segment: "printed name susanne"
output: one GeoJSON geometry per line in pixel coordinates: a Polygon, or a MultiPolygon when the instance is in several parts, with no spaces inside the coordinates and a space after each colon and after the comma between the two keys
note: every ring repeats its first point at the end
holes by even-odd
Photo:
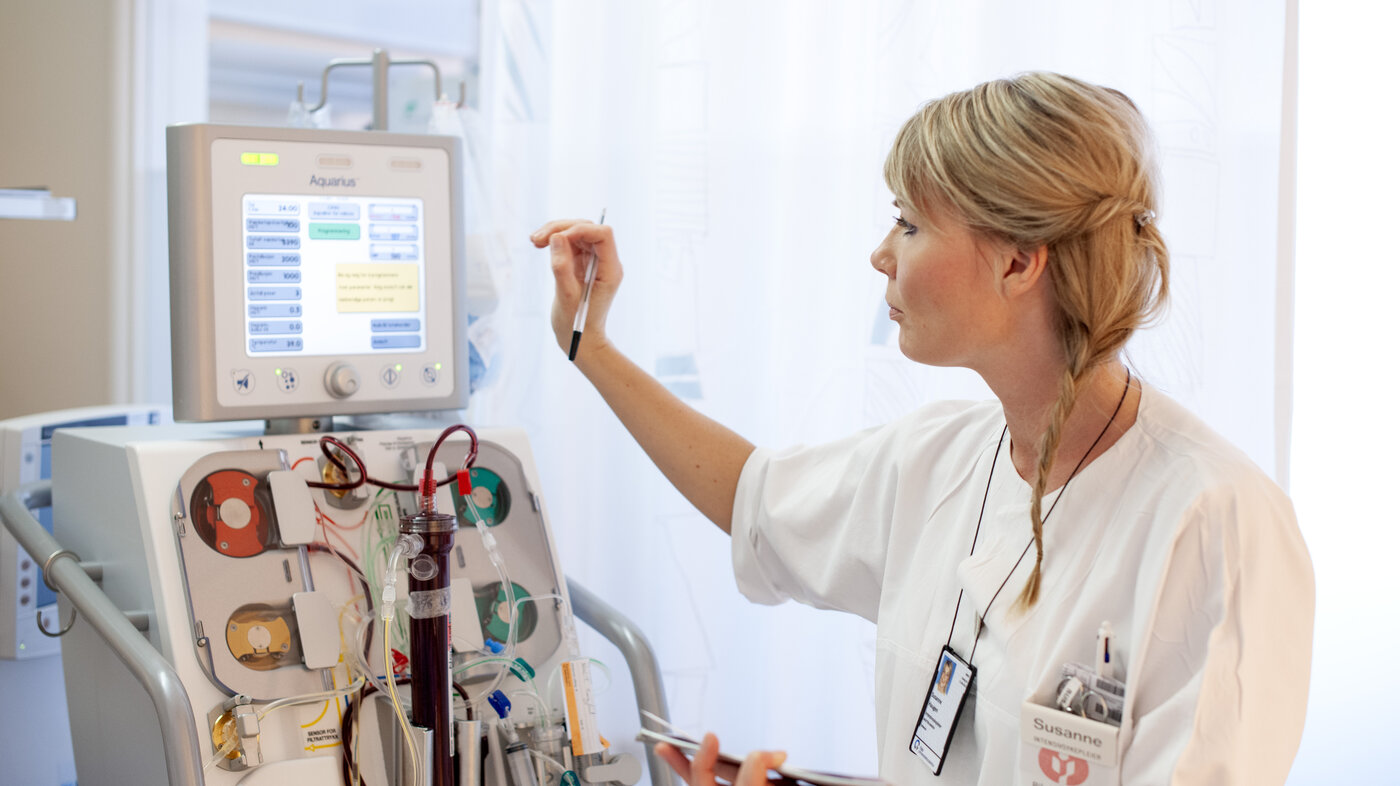
{"type": "Polygon", "coordinates": [[[1101,739],[1086,734],[1063,728],[1059,726],[1046,724],[1039,718],[1034,718],[1034,725],[1037,730],[1058,736],[1072,741],[1088,743],[1098,747],[1102,745],[1101,739]]]}

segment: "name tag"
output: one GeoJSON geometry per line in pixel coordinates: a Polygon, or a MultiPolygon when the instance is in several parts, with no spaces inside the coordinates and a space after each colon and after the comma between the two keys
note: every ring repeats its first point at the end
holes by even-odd
{"type": "Polygon", "coordinates": [[[931,770],[934,775],[939,775],[976,673],[976,668],[960,657],[950,647],[944,646],[912,738],[909,750],[920,758],[931,770]]]}
{"type": "Polygon", "coordinates": [[[1118,782],[1117,751],[1119,728],[1055,709],[1044,707],[1028,701],[1023,704],[1021,716],[1021,780],[1017,783],[1029,786],[1047,786],[1051,784],[1067,784],[1073,786],[1105,786],[1118,782]]]}

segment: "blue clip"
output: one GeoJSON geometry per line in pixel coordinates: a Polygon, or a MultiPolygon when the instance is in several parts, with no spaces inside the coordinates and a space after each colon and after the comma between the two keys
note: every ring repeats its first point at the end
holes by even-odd
{"type": "Polygon", "coordinates": [[[499,690],[495,690],[488,698],[488,702],[502,720],[508,717],[511,707],[511,703],[504,693],[499,690]]]}
{"type": "Polygon", "coordinates": [[[499,655],[504,651],[504,644],[495,640],[490,638],[486,638],[484,644],[487,649],[494,654],[499,655]]]}

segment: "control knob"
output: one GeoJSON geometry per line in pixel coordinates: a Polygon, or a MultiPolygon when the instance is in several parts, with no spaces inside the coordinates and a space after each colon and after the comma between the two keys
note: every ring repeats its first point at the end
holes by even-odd
{"type": "Polygon", "coordinates": [[[360,386],[360,378],[358,372],[348,363],[340,362],[332,365],[328,368],[325,377],[325,387],[334,398],[347,398],[357,392],[360,386]]]}

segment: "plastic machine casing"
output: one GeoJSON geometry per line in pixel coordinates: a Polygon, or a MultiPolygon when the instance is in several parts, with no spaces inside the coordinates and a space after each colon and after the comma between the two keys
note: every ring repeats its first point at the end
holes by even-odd
{"type": "MultiPolygon", "coordinates": [[[[190,124],[167,129],[174,413],[178,421],[264,419],[457,409],[466,406],[469,369],[455,343],[466,340],[465,292],[460,141],[456,137],[224,125],[190,124]],[[308,278],[344,261],[378,269],[419,267],[418,346],[402,350],[358,344],[346,351],[322,352],[307,338],[305,350],[288,353],[251,351],[250,313],[258,276],[292,273],[287,289],[301,288],[303,271],[308,278]],[[306,208],[294,217],[301,225],[287,236],[287,267],[254,241],[282,239],[245,237],[248,195],[282,195],[306,208]],[[317,243],[310,200],[354,205],[361,210],[354,235],[340,246],[353,253],[301,258],[301,249],[317,243]],[[422,206],[410,243],[373,242],[372,234],[388,225],[373,225],[374,202],[401,201],[422,206]],[[407,266],[394,247],[417,254],[407,266]],[[354,377],[355,390],[347,392],[346,375],[354,377]],[[370,264],[370,253],[387,262],[370,264]]],[[[314,311],[336,288],[309,283],[294,315],[316,330],[314,311]]],[[[330,319],[346,319],[343,303],[318,308],[330,319]]]]}

